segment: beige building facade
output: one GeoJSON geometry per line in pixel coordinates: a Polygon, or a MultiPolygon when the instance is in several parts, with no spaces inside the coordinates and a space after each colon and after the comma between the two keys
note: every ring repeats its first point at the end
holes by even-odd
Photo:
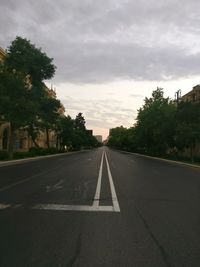
{"type": "MultiPolygon", "coordinates": [[[[31,147],[35,147],[35,145],[32,140],[25,128],[22,128],[15,131],[14,142],[14,151],[21,152],[29,151],[31,147]]],[[[10,124],[7,122],[5,123],[1,123],[0,126],[0,150],[3,150],[8,151],[9,145],[10,128],[10,124]]],[[[36,140],[36,142],[40,148],[47,148],[47,145],[46,140],[47,140],[45,131],[39,131],[36,140]]],[[[53,131],[49,131],[49,146],[52,147],[56,148],[58,144],[57,143],[57,136],[55,132],[53,131]]]]}
{"type": "Polygon", "coordinates": [[[191,91],[186,94],[182,96],[181,100],[185,102],[187,101],[189,102],[196,103],[200,102],[200,85],[196,85],[191,91]]]}
{"type": "Polygon", "coordinates": [[[3,61],[5,59],[6,55],[5,49],[4,51],[0,46],[0,61],[3,61]]]}

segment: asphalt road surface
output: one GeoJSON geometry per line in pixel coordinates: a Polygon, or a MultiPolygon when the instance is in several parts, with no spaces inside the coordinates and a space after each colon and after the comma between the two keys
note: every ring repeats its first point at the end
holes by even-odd
{"type": "Polygon", "coordinates": [[[67,155],[0,167],[0,267],[72,267],[172,267],[200,267],[200,169],[178,165],[144,157],[115,151],[104,148],[67,155]]]}

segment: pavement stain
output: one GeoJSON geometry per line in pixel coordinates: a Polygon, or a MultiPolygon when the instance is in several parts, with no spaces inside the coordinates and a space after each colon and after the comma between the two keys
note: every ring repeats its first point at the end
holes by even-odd
{"type": "Polygon", "coordinates": [[[82,240],[82,234],[81,232],[78,236],[76,244],[76,248],[75,249],[74,254],[68,262],[66,266],[67,267],[73,267],[73,266],[78,258],[81,252],[82,240]]]}

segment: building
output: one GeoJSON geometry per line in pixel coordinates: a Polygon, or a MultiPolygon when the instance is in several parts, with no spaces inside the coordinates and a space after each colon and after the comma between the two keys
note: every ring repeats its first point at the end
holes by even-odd
{"type": "Polygon", "coordinates": [[[200,85],[196,85],[191,91],[186,94],[182,96],[181,100],[185,102],[187,101],[190,102],[195,103],[200,102],[200,85]]]}
{"type": "Polygon", "coordinates": [[[0,61],[3,61],[4,60],[6,56],[6,52],[0,47],[0,61]]]}
{"type": "MultiPolygon", "coordinates": [[[[200,85],[197,85],[193,87],[193,89],[186,94],[182,96],[180,100],[186,102],[190,102],[194,104],[199,103],[200,103],[200,85]]],[[[194,150],[193,152],[195,156],[200,157],[200,143],[196,143],[195,148],[194,146],[194,150]]],[[[187,150],[186,148],[182,154],[184,156],[189,157],[191,153],[191,150],[188,148],[187,150]]]]}
{"type": "Polygon", "coordinates": [[[94,136],[99,143],[102,143],[103,141],[103,137],[100,135],[96,135],[94,136]]]}

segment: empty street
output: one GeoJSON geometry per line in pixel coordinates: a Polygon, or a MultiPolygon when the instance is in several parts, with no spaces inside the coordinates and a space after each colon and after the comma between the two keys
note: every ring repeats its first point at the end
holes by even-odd
{"type": "Polygon", "coordinates": [[[93,267],[200,267],[200,168],[181,165],[138,155],[120,152],[103,147],[92,150],[60,155],[53,157],[24,161],[0,167],[0,266],[5,267],[93,267]]]}

